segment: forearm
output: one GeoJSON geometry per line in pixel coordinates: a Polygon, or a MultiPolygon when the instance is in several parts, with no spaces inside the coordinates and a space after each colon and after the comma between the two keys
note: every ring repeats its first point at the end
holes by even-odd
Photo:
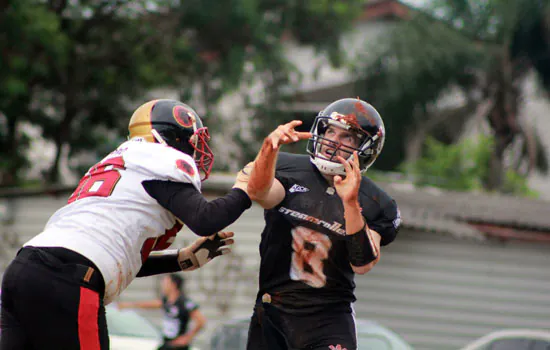
{"type": "Polygon", "coordinates": [[[350,263],[354,266],[359,267],[367,265],[378,258],[378,250],[370,232],[369,228],[364,219],[361,213],[361,208],[357,200],[352,200],[344,204],[344,214],[346,226],[347,244],[350,263]]]}
{"type": "Polygon", "coordinates": [[[188,205],[187,211],[180,210],[178,216],[195,234],[202,236],[209,236],[216,233],[235,222],[241,216],[243,212],[251,206],[251,201],[247,194],[242,189],[232,189],[228,194],[223,197],[213,200],[209,202],[205,200],[201,201],[197,201],[197,205],[193,211],[188,205]]]}
{"type": "Polygon", "coordinates": [[[152,252],[142,266],[136,277],[144,277],[154,275],[184,271],[191,271],[201,267],[216,256],[220,255],[224,252],[219,250],[221,245],[223,249],[228,249],[218,234],[215,239],[207,238],[200,238],[191,245],[182,249],[176,250],[167,250],[156,252],[152,252]],[[202,253],[196,253],[202,249],[202,253]]]}
{"type": "Polygon", "coordinates": [[[198,323],[191,327],[193,328],[184,334],[193,340],[197,334],[201,331],[204,326],[204,324],[202,323],[198,323]]]}
{"type": "Polygon", "coordinates": [[[247,194],[243,190],[235,188],[222,197],[209,202],[200,192],[191,185],[167,181],[153,180],[143,181],[143,188],[161,205],[177,217],[194,232],[198,235],[203,236],[209,236],[223,229],[236,221],[239,216],[247,209],[251,207],[251,201],[247,194]]]}
{"type": "Polygon", "coordinates": [[[119,302],[118,304],[118,308],[121,309],[133,308],[146,309],[156,309],[161,307],[163,303],[159,300],[148,300],[146,301],[133,301],[119,302]]]}
{"type": "Polygon", "coordinates": [[[260,150],[254,162],[251,172],[247,187],[247,191],[251,199],[256,201],[265,198],[269,192],[274,180],[277,157],[279,149],[273,147],[271,139],[268,136],[264,141],[260,150]]]}
{"type": "Polygon", "coordinates": [[[148,258],[146,259],[138,273],[136,277],[143,277],[161,274],[170,273],[181,271],[181,268],[178,259],[178,250],[169,250],[171,251],[152,252],[148,258]]]}
{"type": "Polygon", "coordinates": [[[364,227],[366,223],[362,214],[362,210],[359,203],[357,199],[353,199],[343,203],[344,209],[344,215],[346,231],[346,235],[352,235],[360,230],[364,227]]]}

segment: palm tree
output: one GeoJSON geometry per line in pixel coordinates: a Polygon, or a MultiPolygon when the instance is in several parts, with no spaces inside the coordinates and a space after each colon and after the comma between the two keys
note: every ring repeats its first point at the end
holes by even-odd
{"type": "Polygon", "coordinates": [[[485,117],[493,133],[494,147],[489,165],[490,171],[485,185],[488,190],[501,190],[505,169],[512,169],[526,176],[536,167],[547,171],[547,167],[538,136],[520,118],[520,111],[523,101],[523,84],[531,71],[537,73],[545,90],[550,91],[550,61],[549,0],[433,0],[422,10],[411,10],[408,19],[399,23],[378,44],[378,50],[368,52],[360,68],[366,76],[363,87],[389,121],[394,137],[401,137],[405,142],[405,160],[413,161],[419,157],[424,141],[430,134],[447,143],[456,143],[466,122],[477,115],[485,117]]]}

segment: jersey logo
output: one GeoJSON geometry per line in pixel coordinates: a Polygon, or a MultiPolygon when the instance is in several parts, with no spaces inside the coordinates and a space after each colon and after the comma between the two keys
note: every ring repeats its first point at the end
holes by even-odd
{"type": "Polygon", "coordinates": [[[290,193],[296,193],[294,192],[304,193],[309,191],[309,189],[303,186],[297,185],[299,184],[294,184],[289,190],[290,193]]]}
{"type": "Polygon", "coordinates": [[[176,165],[178,169],[182,171],[188,175],[192,177],[194,176],[195,172],[192,166],[182,159],[179,159],[176,161],[176,165]]]}
{"type": "Polygon", "coordinates": [[[401,214],[399,209],[397,209],[397,214],[396,218],[392,222],[395,229],[398,229],[401,224],[401,214]]]}
{"type": "Polygon", "coordinates": [[[335,221],[331,223],[325,221],[297,211],[283,207],[280,207],[278,211],[283,215],[287,215],[293,218],[304,221],[309,222],[329,230],[330,231],[339,235],[343,236],[347,235],[345,229],[342,229],[342,224],[335,221]]]}

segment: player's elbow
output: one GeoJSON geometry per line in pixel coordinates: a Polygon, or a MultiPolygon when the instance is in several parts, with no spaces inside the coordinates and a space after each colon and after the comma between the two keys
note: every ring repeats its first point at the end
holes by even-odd
{"type": "Polygon", "coordinates": [[[264,189],[250,184],[253,182],[248,183],[247,191],[251,200],[257,203],[265,209],[271,209],[281,203],[285,197],[285,190],[283,186],[279,181],[275,179],[271,184],[264,189]]]}
{"type": "Polygon", "coordinates": [[[374,264],[370,263],[369,264],[362,266],[357,266],[351,265],[353,270],[355,274],[363,275],[369,272],[374,266],[374,264]]]}
{"type": "Polygon", "coordinates": [[[363,275],[367,273],[377,264],[380,259],[380,254],[375,260],[365,265],[361,266],[356,266],[352,264],[351,263],[352,270],[353,270],[355,274],[363,275]]]}
{"type": "Polygon", "coordinates": [[[258,202],[262,202],[266,198],[268,193],[269,193],[269,187],[267,187],[267,189],[262,190],[257,187],[253,185],[249,182],[247,186],[247,187],[246,191],[252,201],[258,202]]]}
{"type": "Polygon", "coordinates": [[[187,224],[188,228],[194,233],[199,236],[204,237],[208,237],[216,233],[222,229],[224,228],[213,225],[209,225],[206,220],[201,224],[191,225],[187,224]]]}

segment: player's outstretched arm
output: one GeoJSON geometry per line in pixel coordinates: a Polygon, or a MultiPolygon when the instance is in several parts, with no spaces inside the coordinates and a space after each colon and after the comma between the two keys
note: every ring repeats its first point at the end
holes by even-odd
{"type": "Polygon", "coordinates": [[[293,129],[303,123],[299,120],[295,120],[279,126],[265,138],[261,148],[251,168],[246,191],[252,200],[260,204],[263,208],[268,209],[272,208],[278,204],[284,199],[285,193],[284,187],[279,181],[275,179],[275,170],[278,153],[281,145],[295,142],[311,138],[311,133],[307,132],[298,132],[293,129]]]}
{"type": "Polygon", "coordinates": [[[192,184],[168,181],[154,180],[147,180],[142,183],[144,188],[150,196],[156,199],[158,203],[175,215],[178,219],[197,235],[205,237],[211,236],[215,233],[223,230],[237,220],[242,214],[246,210],[251,207],[251,201],[248,195],[242,189],[234,188],[228,192],[225,196],[209,201],[192,184]]]}
{"type": "Polygon", "coordinates": [[[157,309],[162,307],[162,302],[159,298],[154,300],[136,301],[131,301],[119,302],[115,303],[115,306],[119,309],[157,309]]]}
{"type": "Polygon", "coordinates": [[[160,274],[182,271],[191,271],[201,267],[208,263],[220,255],[228,254],[231,250],[230,246],[234,243],[233,236],[234,232],[220,232],[209,237],[202,237],[197,239],[190,245],[184,248],[177,250],[168,250],[156,252],[152,252],[142,266],[136,277],[142,277],[160,274]]]}
{"type": "Polygon", "coordinates": [[[357,152],[354,152],[354,156],[346,160],[339,156],[338,159],[344,166],[346,173],[345,179],[340,176],[334,176],[334,185],[338,194],[342,200],[344,208],[344,216],[346,225],[347,243],[349,258],[350,263],[354,272],[358,274],[364,274],[371,270],[380,258],[380,244],[381,236],[376,232],[369,228],[362,214],[362,210],[359,203],[358,197],[361,180],[360,166],[358,160],[357,152]]]}

